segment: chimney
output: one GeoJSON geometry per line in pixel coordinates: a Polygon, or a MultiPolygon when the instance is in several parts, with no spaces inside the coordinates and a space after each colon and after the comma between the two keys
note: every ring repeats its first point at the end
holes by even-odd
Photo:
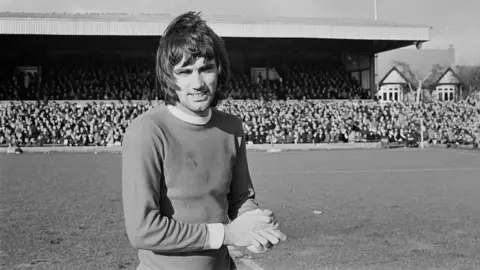
{"type": "Polygon", "coordinates": [[[449,65],[454,65],[456,62],[455,55],[455,51],[454,44],[450,44],[448,50],[448,55],[449,65]]]}

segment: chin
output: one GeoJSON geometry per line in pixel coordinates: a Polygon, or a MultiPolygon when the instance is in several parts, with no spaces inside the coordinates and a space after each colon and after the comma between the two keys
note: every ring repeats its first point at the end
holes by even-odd
{"type": "Polygon", "coordinates": [[[199,113],[204,112],[210,108],[210,103],[212,102],[208,100],[208,101],[201,102],[194,104],[192,104],[191,108],[193,112],[199,113]]]}
{"type": "Polygon", "coordinates": [[[198,107],[192,108],[192,110],[193,112],[198,113],[202,113],[206,111],[209,107],[210,106],[200,106],[202,107],[196,106],[198,107]]]}

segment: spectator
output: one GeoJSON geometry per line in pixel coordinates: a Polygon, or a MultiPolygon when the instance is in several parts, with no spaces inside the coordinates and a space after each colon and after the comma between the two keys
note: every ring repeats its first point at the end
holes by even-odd
{"type": "MultiPolygon", "coordinates": [[[[221,110],[235,114],[242,119],[247,141],[252,144],[301,143],[325,143],[379,141],[383,139],[400,144],[418,142],[420,137],[420,122],[422,118],[425,129],[423,133],[424,139],[430,143],[474,144],[480,140],[480,109],[467,102],[453,103],[426,103],[421,105],[396,103],[382,104],[371,102],[335,101],[313,101],[293,100],[287,101],[225,100],[217,107],[221,110]]],[[[131,120],[156,104],[152,102],[132,102],[104,103],[88,102],[84,105],[73,103],[50,102],[12,103],[0,105],[0,144],[6,145],[35,146],[54,144],[73,146],[82,146],[86,145],[107,146],[121,145],[123,134],[131,120]]]]}
{"type": "MultiPolygon", "coordinates": [[[[21,73],[16,76],[0,78],[0,100],[153,100],[158,98],[154,82],[153,62],[146,59],[127,60],[114,56],[104,56],[97,55],[90,57],[65,57],[59,60],[50,59],[42,66],[41,73],[21,73]]],[[[260,75],[252,79],[245,74],[234,74],[224,94],[228,99],[257,100],[328,99],[370,99],[369,91],[362,88],[360,83],[351,77],[342,65],[323,67],[313,64],[306,63],[301,65],[291,65],[286,71],[285,77],[274,81],[270,81],[260,75]]],[[[277,65],[282,66],[282,62],[277,65]]]]}

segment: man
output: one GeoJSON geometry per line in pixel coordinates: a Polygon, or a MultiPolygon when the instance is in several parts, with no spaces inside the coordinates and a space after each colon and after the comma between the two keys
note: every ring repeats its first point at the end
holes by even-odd
{"type": "Polygon", "coordinates": [[[249,172],[246,151],[245,136],[240,118],[214,109],[220,97],[219,90],[226,85],[229,77],[229,63],[223,42],[197,14],[190,12],[173,19],[160,40],[158,48],[156,73],[159,85],[164,92],[166,104],[157,106],[138,117],[130,124],[123,139],[122,170],[122,185],[123,203],[127,234],[130,242],[138,251],[140,263],[137,269],[186,269],[197,270],[236,269],[227,249],[228,245],[248,247],[251,251],[260,252],[287,238],[279,229],[272,211],[260,210],[255,200],[255,194],[249,172]]]}

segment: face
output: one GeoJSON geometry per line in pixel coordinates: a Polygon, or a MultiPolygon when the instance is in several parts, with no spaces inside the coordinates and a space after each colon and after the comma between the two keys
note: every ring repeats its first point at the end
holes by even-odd
{"type": "Polygon", "coordinates": [[[204,116],[208,115],[208,110],[214,97],[217,85],[219,70],[214,59],[207,61],[202,57],[197,59],[191,64],[185,66],[185,56],[181,62],[174,66],[173,73],[179,89],[176,93],[179,99],[177,103],[177,107],[187,113],[195,115],[204,116]]]}

